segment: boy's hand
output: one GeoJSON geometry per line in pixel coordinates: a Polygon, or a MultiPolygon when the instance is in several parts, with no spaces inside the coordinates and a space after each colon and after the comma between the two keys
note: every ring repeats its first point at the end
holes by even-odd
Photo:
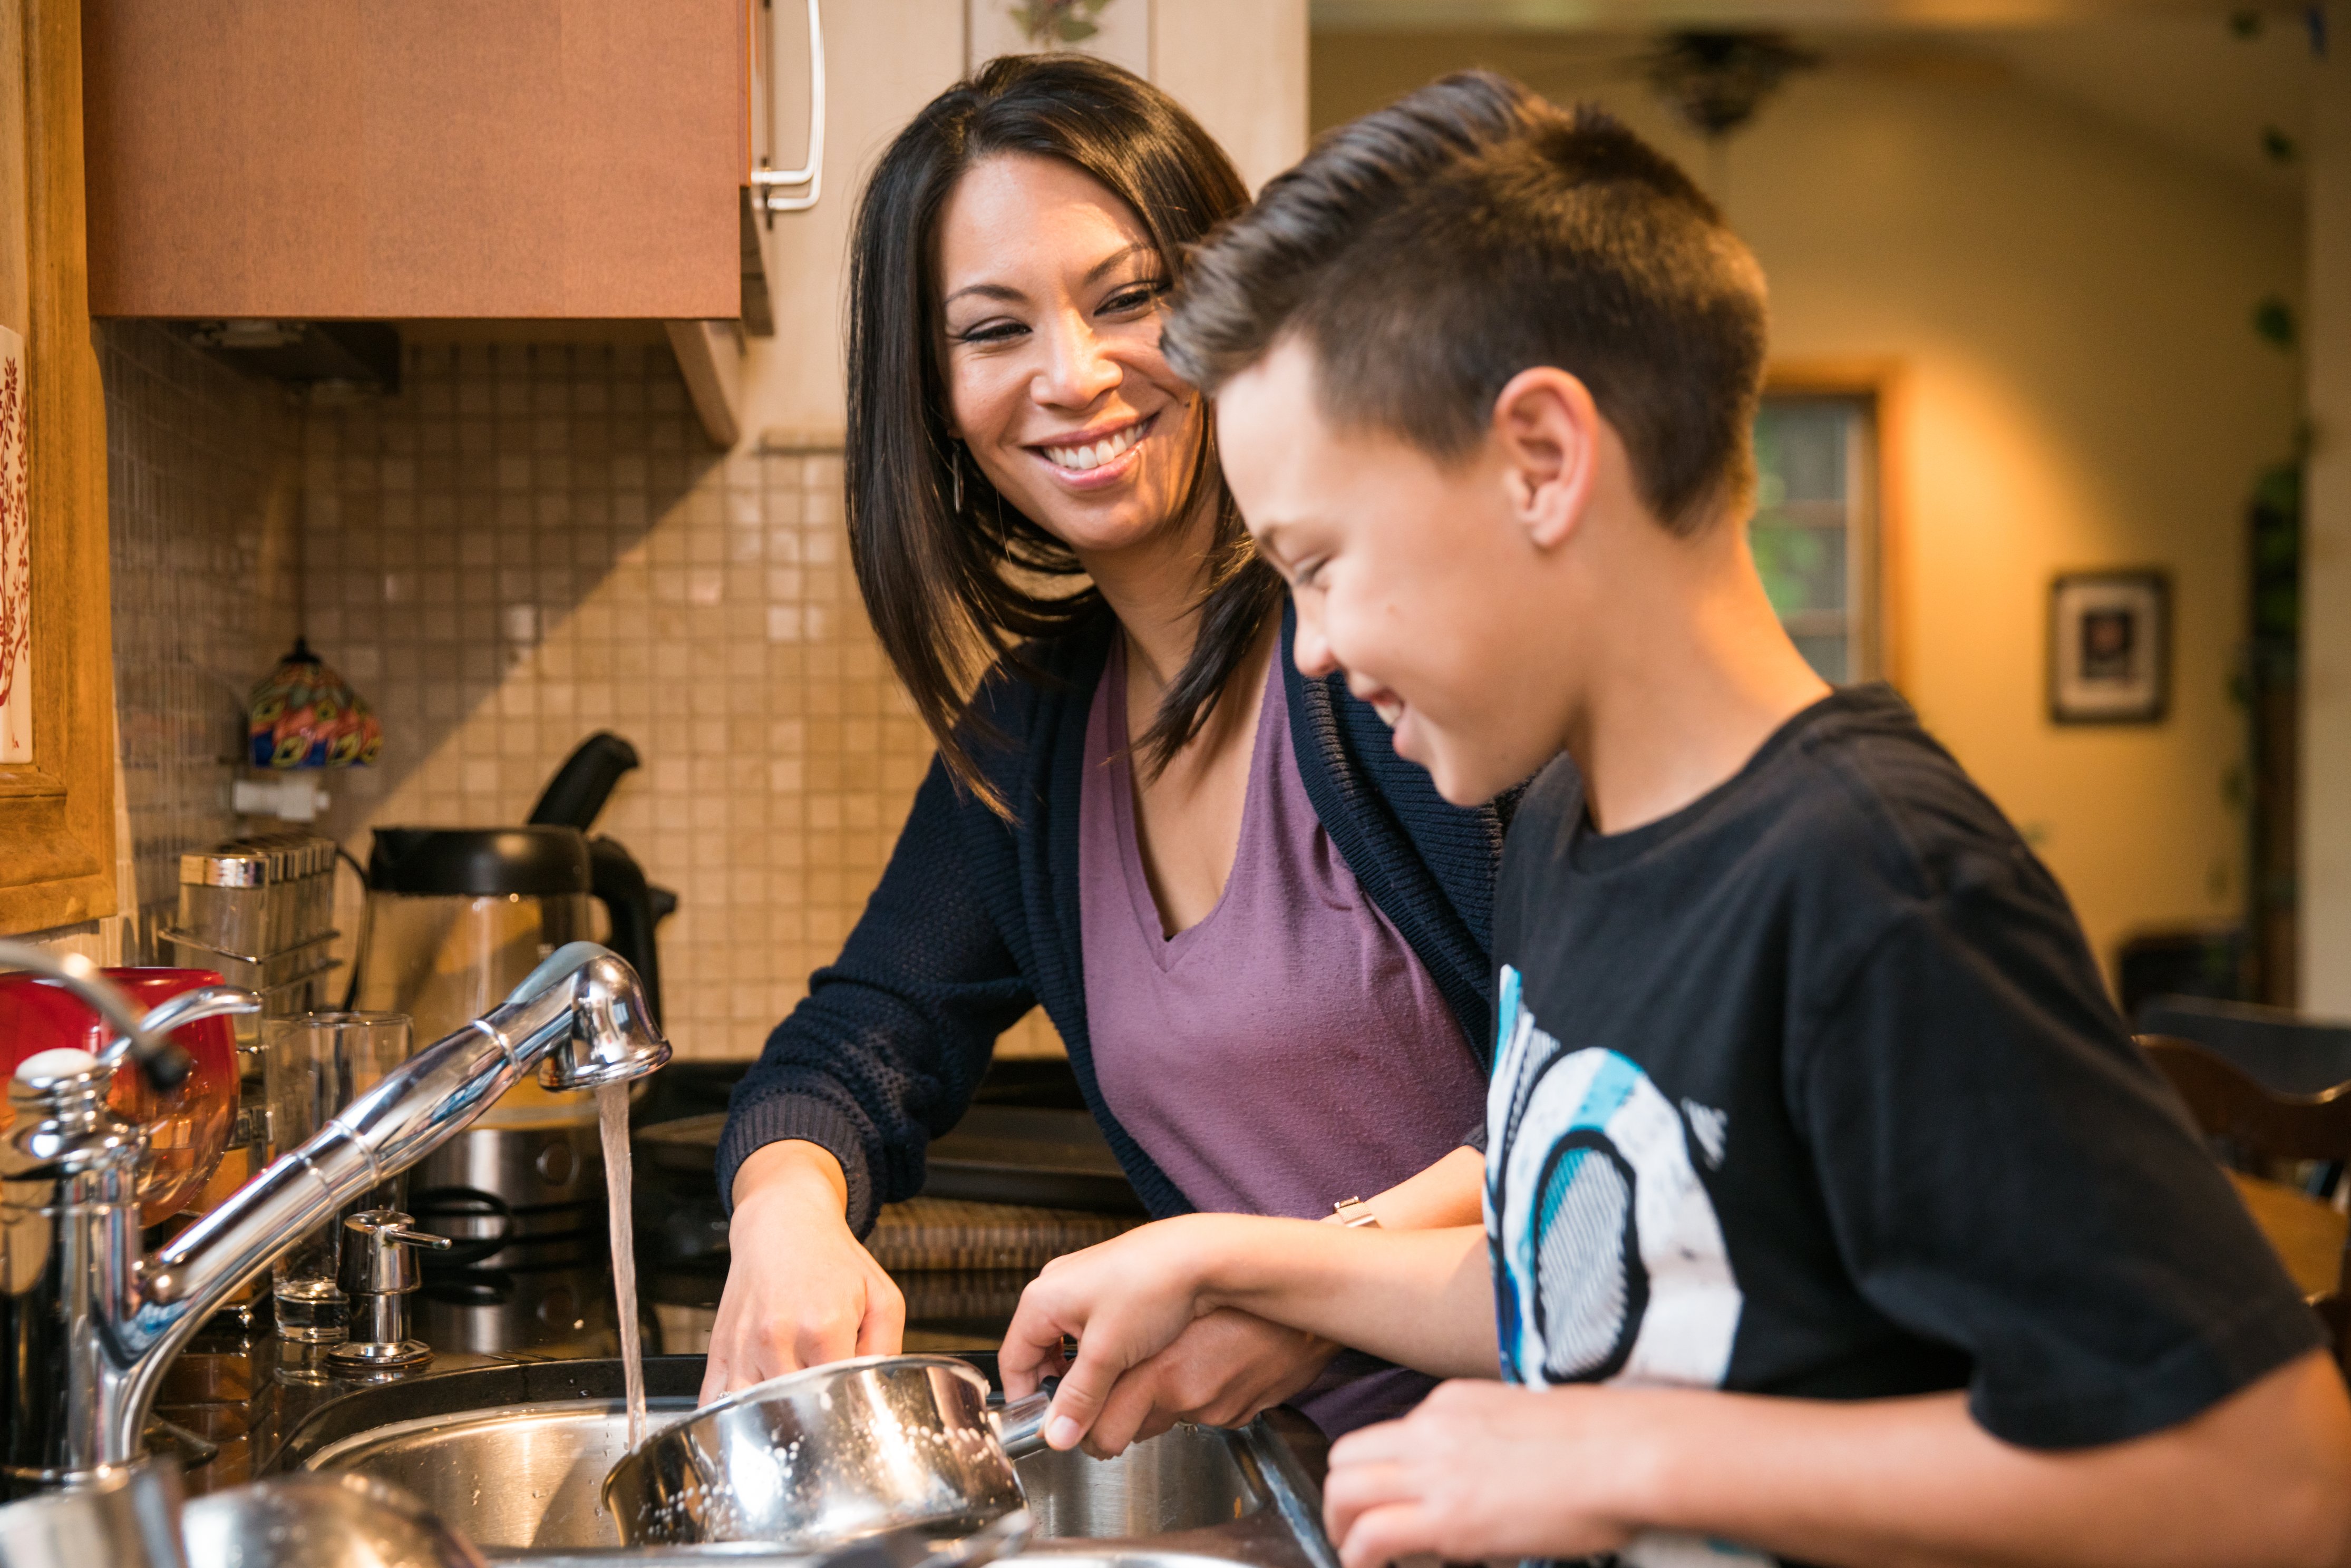
{"type": "MultiPolygon", "coordinates": [[[[1147,1225],[1102,1245],[1055,1260],[1025,1291],[998,1358],[1007,1391],[1016,1397],[1033,1391],[1044,1374],[1064,1372],[1063,1335],[1080,1340],[1047,1420],[1046,1441],[1056,1449],[1071,1448],[1094,1432],[1096,1448],[1115,1452],[1156,1416],[1186,1408],[1199,1382],[1186,1374],[1168,1385],[1183,1355],[1149,1369],[1144,1364],[1196,1328],[1206,1337],[1228,1333],[1266,1348],[1267,1330],[1220,1315],[1214,1328],[1198,1322],[1223,1309],[1357,1347],[1426,1371],[1479,1374],[1496,1365],[1492,1295],[1482,1230],[1371,1231],[1291,1218],[1228,1215],[1193,1215],[1147,1225]],[[1121,1378],[1140,1370],[1144,1375],[1122,1393],[1121,1378]]],[[[1235,1391],[1262,1407],[1310,1382],[1324,1349],[1301,1339],[1295,1360],[1272,1354],[1227,1378],[1210,1403],[1220,1406],[1235,1391]]]]}
{"type": "Polygon", "coordinates": [[[1097,1458],[1115,1458],[1127,1445],[1159,1436],[1179,1422],[1212,1427],[1238,1427],[1311,1385],[1339,1348],[1333,1342],[1230,1308],[1217,1308],[1193,1321],[1170,1345],[1120,1375],[1083,1443],[1085,1451],[1097,1458]]]}
{"type": "MultiPolygon", "coordinates": [[[[1025,1289],[998,1356],[1008,1397],[1033,1392],[1046,1374],[1062,1373],[1044,1433],[1049,1447],[1064,1450],[1076,1447],[1100,1422],[1120,1376],[1173,1344],[1206,1309],[1199,1297],[1204,1265],[1222,1216],[1189,1216],[1146,1225],[1108,1242],[1056,1259],[1025,1289]],[[1074,1363],[1065,1358],[1061,1347],[1065,1334],[1081,1342],[1074,1363]]],[[[1123,1406],[1123,1418],[1139,1424],[1149,1409],[1123,1406]]]]}
{"type": "Polygon", "coordinates": [[[1608,1410],[1614,1391],[1579,1387],[1532,1390],[1497,1383],[1461,1380],[1443,1384],[1407,1417],[1353,1432],[1332,1446],[1325,1489],[1325,1523],[1346,1568],[1375,1568],[1411,1555],[1430,1554],[1449,1562],[1520,1558],[1572,1558],[1618,1550],[1635,1533],[1637,1521],[1624,1514],[1630,1443],[1608,1410]]]}

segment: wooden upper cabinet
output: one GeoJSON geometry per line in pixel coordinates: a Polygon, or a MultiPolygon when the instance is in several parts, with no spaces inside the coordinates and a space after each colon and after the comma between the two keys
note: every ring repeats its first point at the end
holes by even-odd
{"type": "Polygon", "coordinates": [[[747,141],[745,7],[732,0],[82,0],[89,308],[98,317],[336,319],[733,318],[741,312],[741,196],[747,141]]]}

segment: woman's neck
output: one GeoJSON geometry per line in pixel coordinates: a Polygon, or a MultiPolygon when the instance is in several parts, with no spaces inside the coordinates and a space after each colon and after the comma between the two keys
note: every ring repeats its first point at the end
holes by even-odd
{"type": "Polygon", "coordinates": [[[1209,550],[1214,530],[1211,517],[1204,510],[1189,525],[1172,526],[1124,549],[1106,554],[1081,553],[1079,561],[1120,622],[1126,634],[1131,672],[1142,677],[1154,695],[1164,693],[1188,662],[1198,635],[1200,603],[1210,578],[1209,550]]]}

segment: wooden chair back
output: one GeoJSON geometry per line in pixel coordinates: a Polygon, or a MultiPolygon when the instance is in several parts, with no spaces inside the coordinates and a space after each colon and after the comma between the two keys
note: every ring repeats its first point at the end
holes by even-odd
{"type": "MultiPolygon", "coordinates": [[[[2273,1161],[2351,1161],[2351,1083],[2340,1083],[2313,1095],[2273,1092],[2227,1060],[2191,1041],[2158,1036],[2141,1036],[2138,1042],[2181,1095],[2196,1123],[2231,1163],[2248,1166],[2253,1174],[2266,1176],[2273,1161]]],[[[2335,1290],[2351,1296],[2351,1249],[2346,1249],[2335,1290]]]]}
{"type": "Polygon", "coordinates": [[[2317,1094],[2351,1080],[2351,1025],[2313,1019],[2286,1009],[2190,997],[2163,996],[2149,999],[2137,1013],[2137,1032],[2188,1040],[2226,1059],[2271,1092],[2285,1094],[2317,1094]]]}

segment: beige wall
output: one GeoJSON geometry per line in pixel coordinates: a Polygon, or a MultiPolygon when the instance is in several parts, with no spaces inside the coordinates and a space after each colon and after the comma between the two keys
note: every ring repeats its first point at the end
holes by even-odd
{"type": "Polygon", "coordinates": [[[1887,358],[1901,364],[1904,417],[1889,498],[1904,536],[1888,596],[1905,690],[1924,718],[2033,841],[2069,891],[2102,961],[2140,925],[2232,917],[2242,904],[2243,824],[2225,783],[2244,751],[2241,718],[2226,690],[2243,625],[2244,504],[2257,469],[2286,454],[2296,416],[2295,366],[2249,329],[2252,304],[2268,292],[2296,293],[2303,258],[2294,209],[1990,69],[1900,76],[1840,69],[1796,81],[1716,163],[1635,89],[1509,37],[1353,36],[1315,39],[1311,112],[1320,130],[1445,70],[1477,62],[1516,70],[1553,97],[1593,96],[1618,110],[1715,187],[1771,278],[1775,355],[1783,360],[1887,358]],[[2172,716],[2154,727],[2059,728],[2045,716],[2044,628],[2049,578],[2064,569],[2144,565],[2172,572],[2178,620],[2172,716]]]}
{"type": "Polygon", "coordinates": [[[1304,153],[1308,116],[1308,10],[1306,0],[1158,0],[1154,14],[1154,80],[1184,104],[1225,147],[1252,190],[1298,160],[1304,153]]]}
{"type": "Polygon", "coordinates": [[[324,825],[364,859],[375,825],[518,823],[562,758],[589,733],[610,727],[634,744],[644,766],[622,780],[599,823],[682,902],[661,933],[665,1028],[686,1058],[748,1058],[802,992],[808,973],[833,957],[875,881],[928,758],[920,727],[900,703],[855,603],[841,546],[838,457],[720,454],[703,442],[674,364],[662,349],[544,344],[411,348],[399,395],[308,413],[302,432],[303,599],[312,643],[372,703],[385,727],[382,760],[329,780],[336,800],[324,825]]]}
{"type": "Polygon", "coordinates": [[[229,784],[241,771],[247,693],[290,647],[298,626],[296,549],[301,498],[300,420],[279,387],[239,375],[153,322],[98,322],[94,335],[107,402],[108,505],[116,734],[117,915],[35,936],[47,946],[110,964],[176,963],[178,955],[158,934],[176,912],[178,856],[257,825],[232,814],[229,784]]]}

